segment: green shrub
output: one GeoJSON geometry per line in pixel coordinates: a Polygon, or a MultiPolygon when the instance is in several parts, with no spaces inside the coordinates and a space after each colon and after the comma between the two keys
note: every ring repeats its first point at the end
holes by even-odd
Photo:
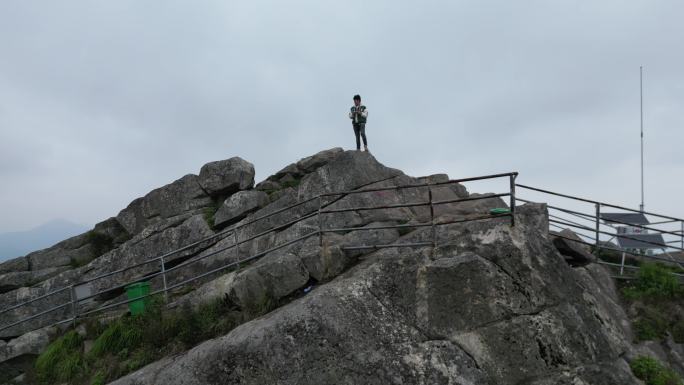
{"type": "Polygon", "coordinates": [[[670,269],[660,264],[654,263],[644,263],[639,270],[637,280],[635,284],[623,290],[623,294],[630,299],[634,299],[646,297],[657,298],[677,298],[682,292],[678,278],[672,274],[670,269]]]}
{"type": "Polygon", "coordinates": [[[634,329],[637,339],[640,341],[657,340],[662,338],[666,335],[667,329],[667,322],[661,318],[660,319],[646,318],[637,320],[634,324],[634,329]]]}
{"type": "Polygon", "coordinates": [[[35,363],[35,372],[37,380],[42,383],[52,383],[69,381],[78,376],[84,369],[84,362],[82,356],[82,339],[80,335],[74,331],[70,331],[50,344],[45,350],[37,359],[35,363]]]}
{"type": "Polygon", "coordinates": [[[671,270],[660,264],[645,264],[640,267],[638,278],[638,288],[648,295],[668,297],[673,298],[678,294],[680,290],[678,278],[671,273],[671,270]]]}
{"type": "Polygon", "coordinates": [[[645,356],[640,356],[630,363],[631,370],[636,377],[644,381],[648,385],[683,385],[684,383],[680,377],[672,370],[663,366],[660,362],[653,358],[645,356]]]}

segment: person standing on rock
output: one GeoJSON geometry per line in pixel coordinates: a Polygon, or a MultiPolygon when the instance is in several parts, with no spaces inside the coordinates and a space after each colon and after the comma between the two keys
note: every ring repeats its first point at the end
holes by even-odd
{"type": "Polygon", "coordinates": [[[355,132],[357,150],[361,150],[360,143],[360,138],[364,139],[363,140],[364,146],[365,151],[368,151],[367,140],[365,132],[365,127],[367,120],[368,112],[367,107],[361,104],[361,98],[358,94],[353,97],[354,106],[352,106],[349,114],[349,118],[352,119],[354,134],[355,132]]]}

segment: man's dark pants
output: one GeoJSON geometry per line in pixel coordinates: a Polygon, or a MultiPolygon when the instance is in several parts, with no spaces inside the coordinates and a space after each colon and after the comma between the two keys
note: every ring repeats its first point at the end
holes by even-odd
{"type": "Polygon", "coordinates": [[[360,150],[360,136],[363,140],[364,146],[367,146],[367,141],[365,133],[365,123],[353,123],[353,127],[356,139],[356,142],[357,150],[360,150]]]}

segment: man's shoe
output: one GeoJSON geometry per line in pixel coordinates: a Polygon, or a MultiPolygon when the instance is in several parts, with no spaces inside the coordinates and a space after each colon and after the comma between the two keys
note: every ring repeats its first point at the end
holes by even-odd
{"type": "Polygon", "coordinates": [[[368,146],[364,146],[364,149],[367,153],[369,151],[368,148],[368,146]]]}

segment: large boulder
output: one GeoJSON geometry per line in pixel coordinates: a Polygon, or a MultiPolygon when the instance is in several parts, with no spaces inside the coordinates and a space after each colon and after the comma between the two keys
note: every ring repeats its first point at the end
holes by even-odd
{"type": "Polygon", "coordinates": [[[0,274],[4,273],[25,271],[29,270],[29,266],[28,259],[24,257],[17,257],[0,263],[0,274]]]}
{"type": "MultiPolygon", "coordinates": [[[[87,279],[99,276],[110,271],[119,269],[150,260],[206,238],[214,234],[205,220],[203,215],[195,215],[172,227],[164,227],[155,231],[149,228],[137,235],[128,242],[95,260],[84,269],[83,279],[87,279]]],[[[160,261],[153,262],[124,272],[97,280],[91,283],[93,291],[100,291],[160,270],[160,261]]],[[[173,265],[176,260],[181,261],[200,252],[210,246],[209,242],[166,256],[165,261],[167,268],[173,265]]]]}
{"type": "Polygon", "coordinates": [[[91,260],[95,257],[93,245],[88,242],[89,240],[88,232],[80,235],[72,237],[55,245],[48,248],[30,253],[26,255],[30,270],[41,270],[51,268],[69,266],[76,264],[81,264],[91,260]]]}
{"type": "Polygon", "coordinates": [[[339,154],[328,163],[305,176],[298,187],[298,199],[302,200],[322,194],[356,189],[400,175],[401,171],[384,166],[380,163],[368,152],[346,151],[339,154]]]}
{"type": "Polygon", "coordinates": [[[322,248],[320,245],[318,237],[314,237],[307,239],[298,254],[304,265],[309,272],[310,277],[319,282],[329,281],[337,276],[352,265],[357,260],[349,253],[347,253],[339,246],[343,240],[343,236],[332,236],[328,235],[324,239],[322,248]],[[331,241],[331,238],[336,239],[331,241]]]}
{"type": "Polygon", "coordinates": [[[49,343],[52,337],[57,333],[57,329],[53,327],[49,327],[32,331],[9,341],[8,343],[0,342],[0,383],[4,383],[19,375],[24,372],[33,365],[33,361],[45,348],[49,343]]]}
{"type": "Polygon", "coordinates": [[[309,274],[301,260],[295,255],[287,253],[274,255],[259,261],[254,267],[245,270],[236,275],[228,293],[232,301],[244,308],[251,308],[261,305],[267,301],[277,300],[286,296],[305,285],[309,279],[309,274]]]}
{"type": "Polygon", "coordinates": [[[0,274],[0,293],[2,293],[24,287],[31,286],[58,274],[68,269],[68,267],[55,267],[39,270],[13,272],[0,274]]]}
{"type": "Polygon", "coordinates": [[[193,174],[189,174],[169,184],[151,191],[146,195],[133,201],[115,217],[129,234],[137,234],[150,225],[162,219],[169,218],[190,212],[194,213],[203,208],[211,206],[213,202],[199,183],[201,178],[193,174]]]}
{"type": "Polygon", "coordinates": [[[308,174],[329,163],[339,155],[345,151],[341,148],[337,147],[330,149],[321,151],[311,156],[302,159],[295,163],[289,165],[272,175],[258,185],[258,188],[265,189],[271,189],[277,186],[266,182],[271,182],[271,183],[296,179],[308,174]]]}
{"type": "Polygon", "coordinates": [[[569,261],[567,262],[573,266],[582,266],[596,261],[596,257],[592,254],[588,245],[575,233],[571,230],[565,229],[559,233],[551,232],[553,243],[558,250],[569,261]]]}
{"type": "Polygon", "coordinates": [[[234,157],[229,159],[208,163],[201,168],[199,176],[199,183],[206,192],[212,196],[223,196],[240,190],[244,190],[253,187],[255,171],[253,165],[245,160],[238,157],[234,157]]]}
{"type": "MultiPolygon", "coordinates": [[[[343,240],[341,243],[341,248],[350,247],[355,247],[393,244],[400,236],[399,231],[395,228],[374,229],[373,228],[394,226],[398,224],[394,222],[372,222],[367,225],[361,227],[357,230],[350,231],[343,236],[343,240]]],[[[374,249],[370,248],[368,249],[353,249],[345,252],[349,255],[356,256],[367,253],[374,249]]]]}
{"type": "MultiPolygon", "coordinates": [[[[23,258],[8,261],[18,267],[18,271],[28,270],[35,271],[43,270],[47,272],[50,269],[79,266],[83,265],[116,247],[130,238],[130,234],[126,230],[114,217],[99,223],[91,230],[82,234],[69,238],[50,247],[30,253],[23,258]]],[[[34,274],[33,278],[47,278],[51,274],[34,274]]],[[[0,265],[0,271],[2,271],[2,265],[0,265]]]]}
{"type": "MultiPolygon", "coordinates": [[[[112,246],[126,242],[132,236],[121,224],[114,216],[104,221],[98,223],[93,227],[91,238],[95,237],[99,238],[101,242],[108,242],[112,244],[112,246]]],[[[105,252],[110,250],[104,250],[105,252]]]]}
{"type": "Polygon", "coordinates": [[[227,198],[215,214],[214,219],[215,226],[220,226],[226,224],[242,219],[248,214],[265,206],[270,202],[267,194],[261,191],[255,190],[248,190],[246,191],[240,191],[227,198]]]}
{"type": "Polygon", "coordinates": [[[341,148],[337,147],[330,149],[321,151],[311,156],[302,159],[296,163],[297,169],[305,173],[310,173],[314,171],[318,168],[327,164],[345,151],[341,148]]]}
{"type": "MultiPolygon", "coordinates": [[[[619,327],[601,302],[592,300],[597,285],[567,265],[539,226],[544,220],[531,218],[544,208],[522,206],[514,228],[506,221],[496,220],[444,225],[439,230],[444,241],[435,251],[430,247],[389,248],[374,253],[339,277],[281,308],[235,329],[225,336],[208,341],[181,355],[159,361],[119,380],[114,384],[202,384],[206,383],[247,384],[277,383],[286,384],[356,383],[371,384],[403,383],[420,384],[638,384],[623,357],[629,346],[627,338],[614,333],[619,327]]],[[[246,270],[243,274],[252,282],[247,293],[261,293],[266,285],[246,270]]],[[[417,240],[429,233],[429,229],[420,229],[406,236],[410,240],[417,240]]],[[[241,296],[242,300],[262,298],[259,294],[241,296]]],[[[288,256],[291,267],[300,265],[294,256],[288,256]]],[[[290,287],[299,286],[304,281],[303,277],[290,287]]]]}
{"type": "MultiPolygon", "coordinates": [[[[147,228],[119,247],[81,267],[64,271],[31,287],[24,287],[0,294],[0,309],[34,298],[46,293],[83,282],[110,272],[148,261],[149,263],[92,281],[88,285],[92,294],[104,291],[96,300],[109,300],[125,294],[121,285],[159,271],[161,267],[160,262],[153,258],[206,238],[214,234],[201,214],[188,217],[183,216],[161,221],[147,228]]],[[[66,290],[11,311],[0,314],[0,325],[5,325],[70,301],[69,290],[66,290]]],[[[0,338],[18,336],[26,332],[72,316],[72,307],[63,307],[28,322],[0,331],[0,338]]],[[[165,260],[165,267],[169,268],[209,247],[212,242],[200,243],[196,246],[168,256],[165,260]]],[[[153,290],[161,289],[161,277],[157,276],[150,281],[153,290]]],[[[176,283],[169,281],[169,285],[176,283]]]]}

